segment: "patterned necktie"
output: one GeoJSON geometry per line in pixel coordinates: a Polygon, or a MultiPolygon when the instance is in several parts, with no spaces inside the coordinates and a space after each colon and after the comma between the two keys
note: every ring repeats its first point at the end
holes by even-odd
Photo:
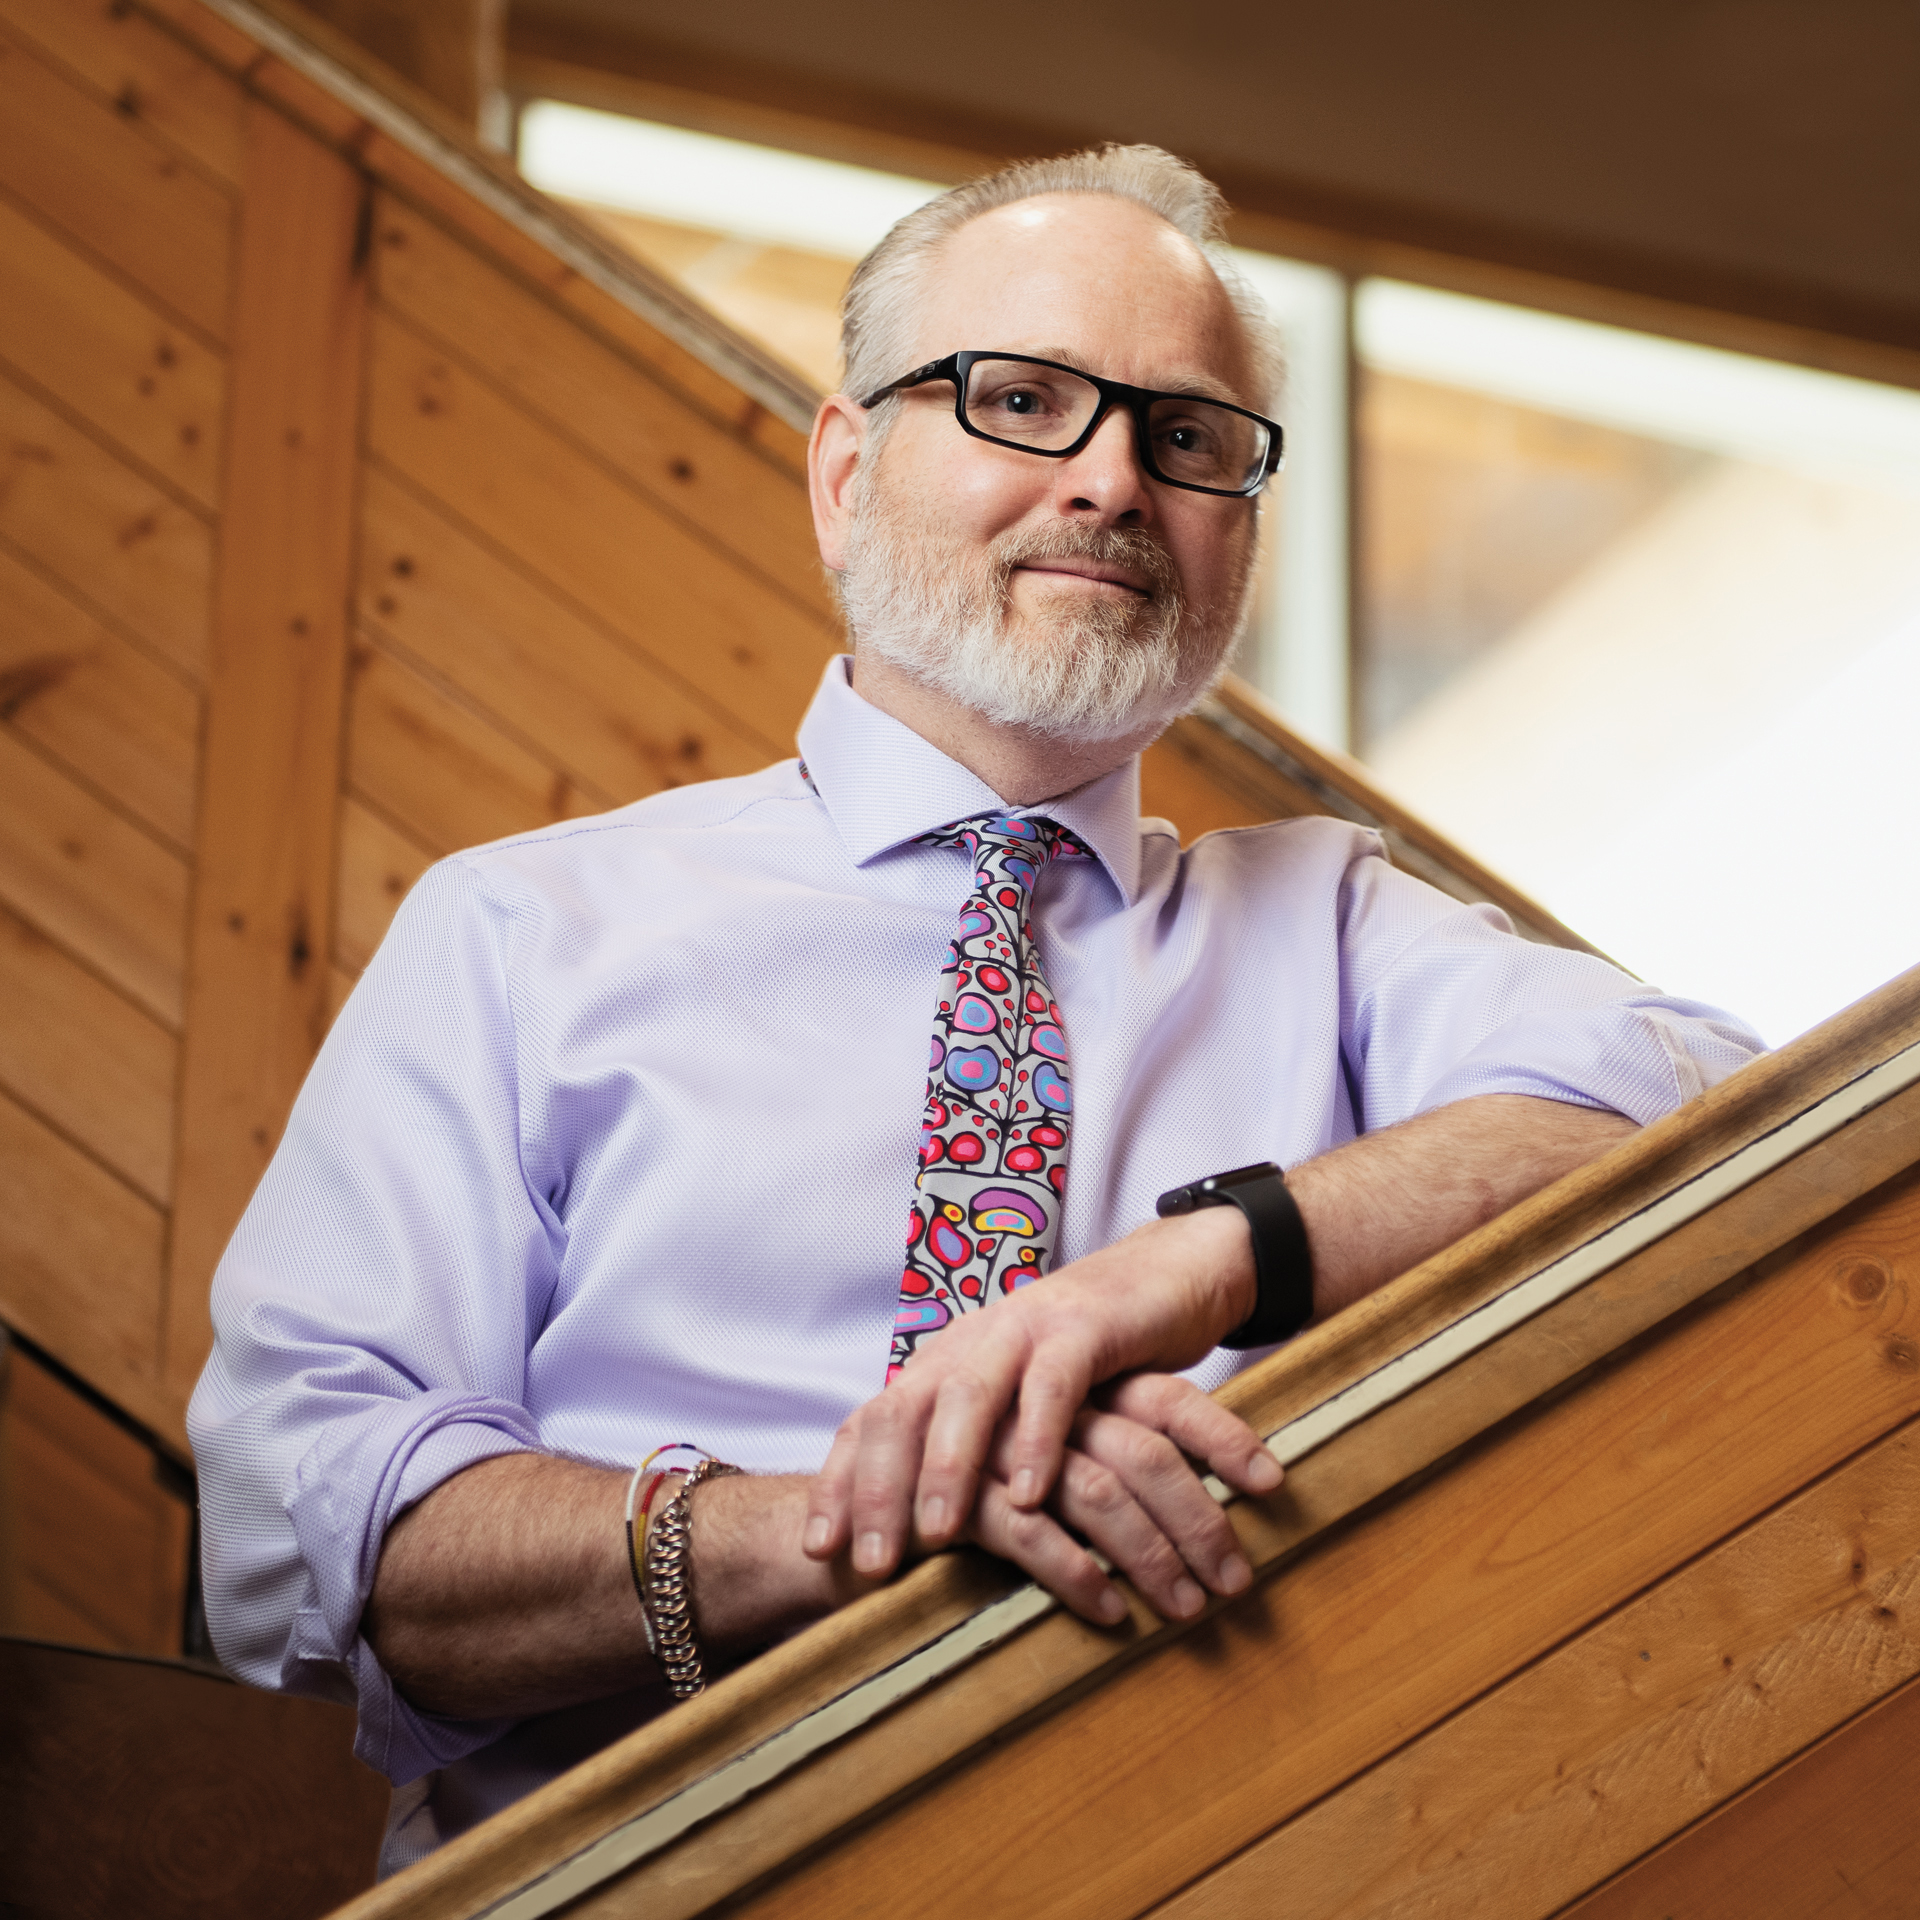
{"type": "Polygon", "coordinates": [[[1055,858],[1089,856],[1074,835],[1050,820],[991,814],[924,836],[920,844],[964,846],[976,871],[941,978],[906,1261],[887,1374],[889,1382],[920,1344],[956,1317],[1045,1274],[1053,1254],[1065,1186],[1072,1105],[1064,1027],[1043,977],[1029,917],[1037,876],[1055,858]]]}

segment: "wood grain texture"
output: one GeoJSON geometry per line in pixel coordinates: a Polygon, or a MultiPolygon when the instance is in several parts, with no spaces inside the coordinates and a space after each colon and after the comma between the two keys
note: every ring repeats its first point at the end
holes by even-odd
{"type": "Polygon", "coordinates": [[[180,1412],[209,1345],[208,1289],[215,1264],[271,1151],[326,1026],[326,988],[344,699],[364,287],[354,254],[362,187],[352,168],[269,109],[248,109],[248,183],[235,308],[236,363],[228,410],[229,507],[224,521],[202,786],[166,1333],[166,1382],[180,1412]]]}
{"type": "Polygon", "coordinates": [[[1281,811],[1278,786],[1258,796],[1241,792],[1222,781],[1194,746],[1194,735],[1205,723],[1190,720],[1179,722],[1141,755],[1141,801],[1143,815],[1165,817],[1176,826],[1183,846],[1207,832],[1255,826],[1276,818],[1320,811],[1310,795],[1301,790],[1291,812],[1281,811]]]}
{"type": "Polygon", "coordinates": [[[12,381],[0,374],[0,535],[55,577],[68,592],[146,642],[196,679],[205,674],[214,540],[210,526],[12,381]]]}
{"type": "Polygon", "coordinates": [[[0,1210],[0,1316],[127,1411],[150,1424],[158,1401],[156,1353],[165,1216],[159,1208],[130,1189],[4,1093],[0,1093],[0,1163],[7,1167],[7,1206],[0,1210]]]}
{"type": "Polygon", "coordinates": [[[0,909],[0,1086],[163,1207],[170,1195],[178,1042],[165,1026],[87,970],[17,914],[0,909]]]}
{"type": "Polygon", "coordinates": [[[124,640],[9,551],[0,546],[0,721],[183,852],[192,840],[200,701],[185,677],[124,640]]]}
{"type": "Polygon", "coordinates": [[[0,185],[214,342],[226,338],[233,202],[229,193],[183,161],[176,151],[11,37],[0,36],[0,83],[9,105],[0,122],[0,185]]]}
{"type": "Polygon", "coordinates": [[[223,368],[216,354],[36,222],[0,200],[0,308],[8,317],[0,352],[7,362],[151,471],[206,509],[217,508],[223,368]]]}
{"type": "Polygon", "coordinates": [[[0,726],[0,901],[69,949],[159,1020],[177,1029],[181,1020],[188,881],[188,865],[180,855],[123,817],[7,729],[0,726]]]}
{"type": "Polygon", "coordinates": [[[754,772],[790,749],[752,734],[683,681],[651,664],[613,630],[544,593],[489,545],[469,535],[376,466],[363,479],[358,608],[380,635],[427,671],[456,686],[494,721],[571,774],[584,787],[618,804],[695,780],[754,772]]]}
{"type": "Polygon", "coordinates": [[[0,1363],[0,1420],[10,1457],[14,1544],[21,1581],[10,1609],[0,1613],[0,1631],[62,1640],[112,1651],[171,1656],[179,1653],[187,1592],[190,1514],[182,1495],[162,1482],[153,1452],[17,1348],[0,1363]]]}
{"type": "Polygon", "coordinates": [[[1569,1920],[1747,1920],[1762,1914],[1791,1915],[1794,1920],[1910,1920],[1920,1902],[1920,1826],[1913,1816],[1920,1799],[1920,1681],[1912,1680],[1765,1781],[1568,1911],[1569,1920]]]}
{"type": "MultiPolygon", "coordinates": [[[[603,280],[633,285],[639,299],[629,305],[437,168],[383,132],[374,132],[360,149],[364,163],[401,198],[428,212],[545,291],[713,419],[804,482],[806,436],[746,392],[715,364],[672,339],[645,315],[658,303],[672,307],[724,343],[729,357],[743,353],[787,392],[795,413],[810,411],[816,396],[793,371],[735,333],[693,300],[562,204],[536,192],[513,175],[503,181],[509,191],[532,202],[543,221],[551,221],[596,258],[603,280]]],[[[499,160],[476,154],[479,164],[499,170],[499,160]]]]}
{"type": "Polygon", "coordinates": [[[455,354],[639,488],[656,508],[699,530],[745,568],[758,572],[831,624],[837,617],[822,575],[804,486],[702,413],[626,355],[597,340],[575,315],[537,293],[389,195],[377,207],[375,252],[378,298],[426,336],[455,354]]]}
{"type": "MultiPolygon", "coordinates": [[[[1105,1915],[1135,1915],[1388,1753],[1920,1409],[1920,1173],[1909,1173],[1823,1226],[1751,1284],[1652,1338],[1630,1361],[1588,1375],[1575,1392],[1515,1419],[1436,1476],[1325,1539],[1283,1573],[1035,1726],[1000,1743],[740,1910],[746,1914],[1105,1915]],[[937,1885],[914,1867],[927,1831],[996,1834],[996,1844],[946,1856],[937,1885]],[[1887,1277],[1863,1299],[1850,1276],[1868,1260],[1887,1277]]],[[[583,1912],[691,1914],[696,1850],[730,1878],[749,1835],[737,1816],[685,1846],[678,1876],[664,1862],[632,1876],[583,1912]]],[[[932,1733],[944,1704],[935,1696],[880,1724],[894,1740],[932,1733]]],[[[843,1796],[859,1777],[857,1747],[837,1768],[843,1796]]],[[[778,1813],[779,1789],[753,1806],[753,1824],[778,1813]]],[[[816,1768],[815,1796],[836,1785],[831,1765],[816,1768]]],[[[1013,1681],[1020,1660],[991,1661],[1013,1681]]]]}
{"type": "MultiPolygon", "coordinates": [[[[1511,1920],[1545,1917],[1920,1672],[1920,1439],[1911,1423],[1240,1854],[1155,1910],[1155,1920],[1246,1920],[1282,1911],[1292,1920],[1328,1920],[1413,1911],[1441,1920],[1468,1920],[1491,1911],[1511,1920]]],[[[1757,1900],[1745,1913],[1807,1911],[1757,1900]]]]}
{"type": "Polygon", "coordinates": [[[334,959],[339,971],[357,977],[371,959],[407,892],[432,863],[434,855],[351,795],[340,803],[334,959]]]}
{"type": "MultiPolygon", "coordinates": [[[[984,1560],[949,1554],[778,1648],[672,1716],[624,1742],[437,1857],[426,1880],[414,1880],[419,1913],[464,1913],[784,1726],[971,1615],[1013,1583],[984,1560]]],[[[1130,1657],[1157,1629],[1140,1608],[1129,1628],[1103,1636],[1055,1614],[860,1736],[861,1766],[851,1774],[826,1761],[801,1772],[725,1818],[711,1852],[681,1849],[649,1864],[631,1882],[670,1911],[695,1910],[683,1879],[697,1879],[699,1899],[713,1899],[983,1739],[1003,1736],[1009,1724],[1096,1672],[1130,1657]]],[[[1580,1295],[1516,1330],[1501,1350],[1428,1384],[1295,1466],[1279,1503],[1239,1503],[1229,1512],[1256,1566],[1275,1562],[1551,1385],[1635,1329],[1607,1275],[1599,1285],[1598,1343],[1581,1348],[1580,1295]]],[[[1847,1073],[1890,1049],[1912,1008],[1910,992],[1800,1043],[1781,1067],[1805,1082],[1847,1073]]],[[[1914,1113],[1891,1116],[1891,1106],[1867,1115],[1831,1144],[1837,1157],[1851,1144],[1861,1161],[1896,1166],[1915,1157],[1914,1113]]],[[[1828,1161],[1826,1212],[1849,1190],[1852,1167],[1828,1161]]],[[[1744,1114],[1755,1133],[1780,1123],[1764,1097],[1744,1114]]],[[[1695,1112],[1691,1127],[1725,1139],[1726,1116],[1695,1112]]],[[[1655,1272],[1638,1289],[1656,1301],[1661,1288],[1655,1272]]],[[[1808,1153],[1772,1177],[1805,1170],[1808,1153]]]]}
{"type": "Polygon", "coordinates": [[[469,128],[477,126],[483,104],[503,83],[504,5],[497,0],[312,0],[311,11],[348,35],[469,128]]]}
{"type": "Polygon", "coordinates": [[[13,1816],[0,1825],[0,1884],[17,1911],[82,1920],[314,1920],[371,1880],[388,1797],[385,1782],[351,1758],[352,1714],[345,1707],[246,1688],[206,1669],[0,1641],[0,1800],[13,1816]]]}
{"type": "Polygon", "coordinates": [[[671,669],[758,734],[789,742],[838,639],[823,619],[726,562],[724,557],[453,360],[385,314],[373,319],[367,436],[374,452],[513,558],[557,597],[569,600],[625,636],[654,663],[671,669]]]}
{"type": "Polygon", "coordinates": [[[530,751],[413,668],[364,638],[354,647],[347,775],[350,788],[439,855],[606,808],[610,799],[586,791],[560,769],[530,751]]]}
{"type": "Polygon", "coordinates": [[[242,92],[231,78],[210,61],[118,0],[0,0],[0,20],[71,76],[81,79],[118,114],[140,124],[230,187],[239,185],[242,160],[242,92]]]}

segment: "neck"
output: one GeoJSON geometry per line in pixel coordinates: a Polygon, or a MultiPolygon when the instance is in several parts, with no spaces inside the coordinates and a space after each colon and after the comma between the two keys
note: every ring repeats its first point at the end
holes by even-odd
{"type": "Polygon", "coordinates": [[[1068,741],[1030,729],[996,722],[930,689],[892,664],[856,652],[851,681],[860,697],[897,720],[974,774],[1008,806],[1033,806],[1077,790],[1112,771],[1159,736],[1164,723],[1156,721],[1118,738],[1086,743],[1068,741]]]}

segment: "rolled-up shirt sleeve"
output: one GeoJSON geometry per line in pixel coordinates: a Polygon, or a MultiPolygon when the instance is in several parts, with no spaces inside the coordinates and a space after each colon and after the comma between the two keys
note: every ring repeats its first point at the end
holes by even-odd
{"type": "Polygon", "coordinates": [[[360,1756],[399,1784],[496,1740],[509,1722],[451,1723],[418,1712],[399,1696],[359,1631],[387,1525],[451,1474],[490,1456],[539,1445],[525,1402],[528,1352],[552,1299],[565,1235],[524,1144],[511,967],[516,915],[460,860],[438,866],[417,886],[328,1038],[213,1283],[214,1350],[188,1410],[204,1517],[206,1606],[215,1647],[230,1670],[255,1683],[357,1703],[360,1756]]]}
{"type": "Polygon", "coordinates": [[[1765,1050],[1762,1040],[1739,1020],[1710,1006],[1661,993],[1593,955],[1535,944],[1515,937],[1505,916],[1492,906],[1462,904],[1395,870],[1378,851],[1361,852],[1348,867],[1340,905],[1343,952],[1342,1050],[1360,1124],[1371,1131],[1475,1095],[1519,1094],[1617,1112],[1644,1126],[1704,1091],[1765,1050]]]}

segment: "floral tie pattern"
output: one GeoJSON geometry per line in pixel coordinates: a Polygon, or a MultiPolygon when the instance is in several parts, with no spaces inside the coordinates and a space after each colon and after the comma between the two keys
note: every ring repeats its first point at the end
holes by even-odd
{"type": "Polygon", "coordinates": [[[958,1316],[1042,1276],[1053,1256],[1065,1186],[1072,1107],[1067,1046],[1060,1014],[1042,974],[1029,916],[1038,875],[1056,857],[1087,857],[1088,851],[1070,832],[1051,820],[995,815],[960,822],[922,839],[921,844],[964,846],[976,871],[941,978],[933,1032],[920,1157],[887,1377],[890,1381],[919,1345],[958,1316]]]}

